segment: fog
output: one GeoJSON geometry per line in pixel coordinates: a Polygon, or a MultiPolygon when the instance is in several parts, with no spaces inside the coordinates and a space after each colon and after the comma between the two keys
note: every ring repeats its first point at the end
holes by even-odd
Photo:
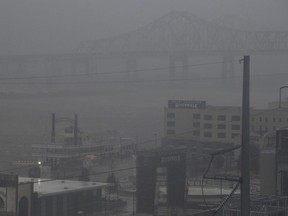
{"type": "MultiPolygon", "coordinates": [[[[6,56],[36,54],[75,53],[79,44],[84,41],[110,37],[132,31],[142,27],[165,15],[173,10],[190,12],[206,20],[214,21],[234,28],[270,30],[288,30],[288,0],[185,0],[47,0],[0,0],[0,56],[6,56]]],[[[100,78],[93,86],[77,85],[71,87],[77,92],[58,96],[16,98],[0,100],[1,108],[1,129],[0,135],[4,150],[3,161],[5,165],[12,160],[29,158],[29,145],[46,140],[50,133],[50,114],[54,112],[60,116],[72,116],[78,112],[81,127],[90,131],[118,130],[123,136],[139,137],[143,140],[152,138],[157,134],[162,135],[164,121],[163,110],[169,99],[184,99],[207,100],[207,104],[222,105],[234,105],[239,106],[241,102],[241,81],[242,65],[237,62],[235,66],[236,79],[229,85],[223,85],[221,78],[221,64],[192,68],[196,78],[189,82],[178,82],[174,85],[169,85],[167,74],[167,68],[162,70],[159,76],[148,74],[141,78],[149,82],[115,83],[111,82],[107,84],[100,78]],[[20,148],[23,154],[14,154],[20,148]],[[164,82],[152,82],[161,78],[164,82]],[[94,89],[88,91],[89,86],[94,89]]],[[[251,83],[251,105],[257,107],[265,107],[268,102],[278,100],[278,90],[280,86],[287,85],[287,56],[278,55],[266,56],[256,56],[251,59],[252,78],[251,83]],[[274,72],[277,76],[271,76],[274,72]]],[[[222,61],[219,57],[202,57],[193,59],[189,64],[197,64],[222,61]]],[[[144,62],[139,68],[164,67],[160,62],[144,62]]],[[[0,86],[1,92],[16,91],[7,83],[0,86]]],[[[109,72],[124,70],[122,68],[111,63],[109,69],[102,69],[109,72]]],[[[19,84],[19,89],[31,88],[29,93],[39,92],[31,85],[27,84],[23,86],[19,84]]],[[[235,61],[239,60],[242,56],[236,56],[235,61]]],[[[7,73],[0,77],[10,77],[7,73]]],[[[53,86],[46,91],[53,91],[53,86]]]]}
{"type": "Polygon", "coordinates": [[[119,34],[134,30],[166,14],[172,10],[188,11],[207,20],[213,20],[227,15],[241,18],[245,22],[255,26],[261,26],[268,29],[288,29],[287,23],[288,17],[288,5],[287,0],[278,0],[274,1],[264,0],[185,0],[120,0],[84,0],[80,1],[76,0],[27,0],[23,1],[19,0],[1,0],[0,5],[0,19],[1,33],[0,42],[1,46],[0,55],[16,54],[39,53],[71,52],[75,51],[77,44],[82,41],[96,39],[119,34]]]}

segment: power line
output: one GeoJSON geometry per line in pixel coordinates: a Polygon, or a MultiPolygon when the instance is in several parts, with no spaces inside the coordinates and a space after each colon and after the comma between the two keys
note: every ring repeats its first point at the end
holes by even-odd
{"type": "MultiPolygon", "coordinates": [[[[214,77],[210,77],[188,78],[179,78],[157,79],[153,79],[125,80],[101,80],[101,79],[89,81],[67,81],[63,82],[59,81],[39,82],[0,82],[1,85],[40,85],[77,85],[98,84],[121,84],[142,83],[155,83],[176,82],[180,82],[184,81],[188,82],[199,81],[222,80],[226,79],[225,77],[221,76],[216,76],[214,77]]],[[[272,77],[279,76],[288,76],[288,73],[276,73],[274,74],[257,74],[251,75],[251,78],[261,78],[269,77],[274,76],[272,77]]],[[[242,79],[242,77],[240,76],[235,76],[230,78],[234,79],[242,79]]],[[[19,79],[14,79],[17,80],[19,79]]],[[[23,80],[25,79],[20,79],[23,80]]]]}
{"type": "MultiPolygon", "coordinates": [[[[129,168],[116,169],[107,171],[99,172],[88,174],[89,177],[99,175],[101,175],[114,172],[120,172],[130,170],[136,169],[138,167],[127,167],[129,168]]],[[[45,179],[38,181],[33,181],[31,182],[33,183],[37,183],[48,182],[60,180],[62,179],[52,178],[54,179],[45,179]]],[[[68,178],[64,178],[67,180],[81,177],[81,175],[76,175],[74,176],[69,176],[68,178]]],[[[30,182],[26,182],[22,184],[26,184],[25,183],[27,184],[32,183],[30,182]]]]}
{"type": "MultiPolygon", "coordinates": [[[[120,74],[126,74],[130,72],[126,70],[122,70],[120,71],[100,72],[96,72],[73,74],[63,74],[53,75],[37,76],[33,76],[5,77],[0,77],[0,80],[16,80],[35,79],[44,79],[57,78],[74,77],[78,77],[100,75],[120,74]]],[[[205,66],[225,63],[222,61],[218,62],[212,62],[193,64],[189,65],[175,66],[175,68],[184,68],[205,66]]],[[[156,68],[137,69],[133,70],[133,72],[139,72],[154,71],[165,70],[170,68],[168,67],[154,67],[156,68]]],[[[232,62],[237,62],[235,61],[229,61],[232,62]]]]}

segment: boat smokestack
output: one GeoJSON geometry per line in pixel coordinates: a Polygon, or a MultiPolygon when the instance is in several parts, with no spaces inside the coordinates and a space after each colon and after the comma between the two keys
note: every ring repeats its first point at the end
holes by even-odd
{"type": "Polygon", "coordinates": [[[51,136],[51,142],[54,143],[55,141],[55,113],[52,113],[52,121],[51,136]]]}

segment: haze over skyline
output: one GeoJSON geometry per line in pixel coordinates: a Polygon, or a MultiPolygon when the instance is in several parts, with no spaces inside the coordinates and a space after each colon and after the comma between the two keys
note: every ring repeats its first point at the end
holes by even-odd
{"type": "Polygon", "coordinates": [[[111,36],[135,30],[149,23],[173,10],[187,11],[207,20],[214,20],[228,15],[238,17],[244,22],[249,19],[249,25],[262,26],[267,29],[276,30],[288,30],[288,2],[284,0],[268,1],[270,0],[195,0],[191,1],[177,0],[113,0],[84,0],[80,1],[74,0],[27,0],[23,1],[17,0],[2,0],[0,3],[0,17],[1,35],[0,40],[1,48],[0,55],[34,54],[47,53],[61,53],[74,52],[81,41],[90,40],[111,36]]]}

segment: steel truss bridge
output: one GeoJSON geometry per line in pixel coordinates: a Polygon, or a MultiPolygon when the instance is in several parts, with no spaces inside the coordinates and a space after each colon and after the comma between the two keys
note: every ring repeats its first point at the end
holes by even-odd
{"type": "Polygon", "coordinates": [[[36,74],[46,74],[68,73],[75,74],[79,73],[80,69],[86,73],[97,73],[99,70],[98,64],[105,59],[120,59],[124,61],[124,70],[129,74],[137,70],[138,66],[137,62],[142,58],[150,58],[163,57],[168,59],[168,73],[170,78],[173,79],[175,75],[175,63],[183,64],[183,71],[185,74],[188,70],[189,58],[193,58],[193,56],[199,56],[215,55],[223,57],[223,76],[226,77],[233,73],[233,56],[246,55],[288,55],[288,31],[244,31],[221,26],[215,23],[203,20],[188,12],[173,11],[149,24],[132,32],[108,38],[84,42],[79,45],[74,53],[64,54],[35,55],[5,56],[0,57],[0,72],[1,76],[14,74],[23,75],[34,70],[36,74]]]}
{"type": "Polygon", "coordinates": [[[79,51],[83,53],[93,53],[105,56],[114,55],[141,56],[146,55],[150,56],[159,55],[172,55],[179,52],[188,55],[210,54],[225,55],[249,53],[249,54],[270,53],[288,53],[288,31],[260,31],[254,32],[237,30],[221,26],[211,22],[206,21],[197,17],[190,13],[173,11],[150,24],[139,29],[133,32],[110,38],[85,42],[79,46],[79,51]]]}

